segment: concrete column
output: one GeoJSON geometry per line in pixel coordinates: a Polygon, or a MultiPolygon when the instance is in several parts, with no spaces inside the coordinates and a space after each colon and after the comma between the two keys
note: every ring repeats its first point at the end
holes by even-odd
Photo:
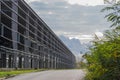
{"type": "Polygon", "coordinates": [[[27,56],[25,54],[24,56],[23,67],[25,68],[29,68],[28,65],[29,65],[29,61],[27,56]]]}
{"type": "Polygon", "coordinates": [[[53,70],[54,66],[54,57],[52,55],[51,59],[52,58],[51,63],[51,67],[53,70]]]}
{"type": "MultiPolygon", "coordinates": [[[[17,43],[13,41],[17,41],[17,33],[16,32],[12,32],[13,45],[13,49],[17,49],[17,43]]],[[[15,51],[14,58],[14,68],[17,68],[18,66],[16,60],[17,62],[17,53],[15,51]]],[[[15,31],[17,31],[18,27],[18,24],[13,21],[12,22],[12,29],[15,31]]],[[[18,21],[18,16],[14,13],[12,11],[12,19],[15,19],[13,20],[18,21]]],[[[16,11],[17,13],[18,11],[18,7],[14,4],[12,2],[12,9],[16,11]]],[[[17,4],[18,4],[18,1],[16,0],[12,0],[17,4]]]]}
{"type": "Polygon", "coordinates": [[[50,68],[50,56],[48,52],[48,68],[50,68]]]}
{"type": "Polygon", "coordinates": [[[59,58],[57,56],[56,61],[56,68],[58,69],[59,62],[59,58]]]}
{"type": "Polygon", "coordinates": [[[14,63],[16,69],[17,67],[18,69],[19,57],[17,55],[16,57],[14,55],[15,58],[13,59],[17,61],[13,61],[17,63],[14,63]]]}
{"type": "MultiPolygon", "coordinates": [[[[24,67],[26,68],[30,68],[30,65],[29,64],[31,63],[28,57],[29,56],[31,55],[26,55],[24,61],[24,67]],[[29,62],[28,63],[28,61],[29,61],[29,62]]],[[[25,41],[25,52],[28,53],[29,53],[29,47],[28,49],[29,41],[28,40],[30,39],[26,38],[25,41]]],[[[29,24],[26,24],[26,34],[25,33],[26,37],[29,37],[29,31],[27,29],[29,29],[29,24]]],[[[29,11],[28,10],[28,14],[26,15],[26,19],[29,23],[29,17],[27,15],[29,15],[29,11]]]]}
{"type": "MultiPolygon", "coordinates": [[[[35,35],[35,41],[37,41],[37,35],[35,35]]],[[[37,25],[36,22],[34,27],[38,28],[37,27],[37,25]]],[[[37,34],[37,29],[35,29],[35,34],[37,34]]],[[[38,49],[38,44],[36,44],[36,49],[38,49]]],[[[37,18],[35,21],[37,22],[37,18]]]]}
{"type": "Polygon", "coordinates": [[[28,67],[30,70],[31,66],[31,57],[29,55],[28,59],[29,63],[28,61],[28,67]]]}
{"type": "Polygon", "coordinates": [[[39,69],[40,62],[40,58],[38,56],[37,58],[37,68],[39,69]]]}
{"type": "Polygon", "coordinates": [[[11,68],[15,67],[13,65],[15,64],[13,62],[15,61],[13,60],[14,58],[13,54],[11,57],[11,68]]]}
{"type": "Polygon", "coordinates": [[[24,64],[25,58],[26,57],[22,56],[22,68],[24,68],[24,64]]]}
{"type": "Polygon", "coordinates": [[[43,53],[44,51],[43,56],[43,68],[45,68],[45,66],[46,58],[45,53],[43,48],[43,53]]]}
{"type": "Polygon", "coordinates": [[[6,68],[9,68],[9,56],[10,55],[6,54],[6,68]]]}
{"type": "Polygon", "coordinates": [[[53,52],[53,68],[56,69],[56,56],[53,52]]]}
{"type": "MultiPolygon", "coordinates": [[[[31,55],[25,54],[24,57],[24,68],[29,68],[29,63],[30,65],[29,60],[28,56],[29,56],[31,55]]],[[[28,53],[30,52],[27,50],[29,50],[28,47],[25,47],[25,52],[28,53]]],[[[28,40],[25,40],[25,44],[27,44],[28,40]]]]}
{"type": "Polygon", "coordinates": [[[40,60],[38,56],[37,58],[37,67],[39,70],[39,66],[40,62],[39,64],[40,60]]]}
{"type": "Polygon", "coordinates": [[[57,57],[55,55],[55,66],[54,64],[55,67],[53,68],[57,69],[57,57]]]}

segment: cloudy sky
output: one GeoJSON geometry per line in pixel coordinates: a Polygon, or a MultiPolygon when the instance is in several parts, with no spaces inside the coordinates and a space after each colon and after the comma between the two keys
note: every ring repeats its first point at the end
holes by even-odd
{"type": "Polygon", "coordinates": [[[104,19],[105,13],[100,12],[101,9],[104,8],[104,4],[103,0],[25,0],[37,13],[47,24],[58,36],[61,35],[68,36],[66,37],[72,38],[76,38],[80,40],[82,42],[87,42],[93,39],[94,32],[95,33],[99,34],[97,35],[102,35],[101,32],[102,32],[107,29],[108,29],[110,24],[104,19]]]}

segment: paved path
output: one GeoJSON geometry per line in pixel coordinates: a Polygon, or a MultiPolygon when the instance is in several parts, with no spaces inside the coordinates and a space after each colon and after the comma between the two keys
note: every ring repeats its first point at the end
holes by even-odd
{"type": "Polygon", "coordinates": [[[85,73],[81,70],[51,70],[49,71],[45,71],[33,73],[25,74],[24,74],[11,78],[5,80],[82,80],[82,79],[85,75],[85,73]]]}

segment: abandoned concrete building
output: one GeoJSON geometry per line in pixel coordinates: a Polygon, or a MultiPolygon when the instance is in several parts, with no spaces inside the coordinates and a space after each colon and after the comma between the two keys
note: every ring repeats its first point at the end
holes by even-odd
{"type": "Polygon", "coordinates": [[[61,68],[74,68],[75,66],[75,57],[69,49],[64,44],[55,34],[47,25],[24,0],[0,0],[0,68],[30,68],[28,69],[37,68],[50,68],[54,69],[61,68]]]}

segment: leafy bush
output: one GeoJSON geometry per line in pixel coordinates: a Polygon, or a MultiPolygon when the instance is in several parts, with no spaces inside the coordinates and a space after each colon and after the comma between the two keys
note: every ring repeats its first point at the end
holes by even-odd
{"type": "Polygon", "coordinates": [[[93,47],[89,50],[91,50],[90,53],[85,55],[86,60],[88,61],[87,65],[88,71],[88,73],[85,79],[88,80],[120,80],[120,13],[119,15],[120,9],[120,1],[118,1],[118,2],[114,4],[111,6],[105,8],[101,11],[110,10],[111,12],[111,13],[107,15],[106,16],[107,20],[111,22],[112,22],[112,23],[111,27],[115,27],[115,29],[109,30],[107,30],[104,34],[104,38],[100,40],[101,39],[95,39],[93,42],[93,47]]]}
{"type": "Polygon", "coordinates": [[[87,58],[88,64],[88,70],[89,72],[86,77],[86,80],[120,80],[120,34],[114,33],[118,31],[116,30],[112,30],[114,31],[107,31],[105,35],[105,38],[101,40],[97,40],[96,42],[96,40],[92,43],[94,43],[94,47],[92,48],[91,49],[90,53],[85,55],[86,60],[87,58]],[[115,36],[117,35],[118,37],[115,36]]]}

